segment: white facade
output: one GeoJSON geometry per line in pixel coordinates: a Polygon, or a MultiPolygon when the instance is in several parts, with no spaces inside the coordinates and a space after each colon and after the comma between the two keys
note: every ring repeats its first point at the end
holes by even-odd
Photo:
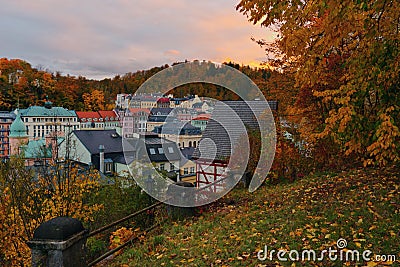
{"type": "Polygon", "coordinates": [[[52,132],[57,132],[61,136],[63,136],[74,130],[80,130],[80,125],[78,119],[74,111],[70,111],[59,107],[53,108],[48,109],[44,107],[33,106],[21,111],[15,111],[21,113],[21,118],[24,123],[26,127],[29,139],[33,139],[42,138],[46,136],[52,132]]]}

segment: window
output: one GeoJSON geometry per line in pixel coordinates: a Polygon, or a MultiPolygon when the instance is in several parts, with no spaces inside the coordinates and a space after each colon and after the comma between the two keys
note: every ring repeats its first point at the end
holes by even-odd
{"type": "Polygon", "coordinates": [[[159,155],[160,154],[164,154],[163,148],[158,148],[159,155]]]}
{"type": "Polygon", "coordinates": [[[189,173],[188,168],[184,168],[184,173],[185,175],[189,173]]]}
{"type": "Polygon", "coordinates": [[[150,148],[150,150],[149,148],[150,154],[155,155],[156,153],[154,148],[150,148]]]}
{"type": "Polygon", "coordinates": [[[190,167],[190,173],[195,173],[195,167],[190,167]]]}
{"type": "Polygon", "coordinates": [[[112,163],[106,163],[105,166],[105,172],[108,173],[112,172],[112,163]]]}
{"type": "Polygon", "coordinates": [[[174,171],[175,167],[174,164],[171,163],[170,166],[170,171],[174,171]]]}
{"type": "Polygon", "coordinates": [[[165,163],[161,163],[160,166],[160,171],[166,170],[165,169],[165,163]]]}
{"type": "Polygon", "coordinates": [[[173,147],[168,147],[168,152],[170,153],[174,153],[174,151],[173,147]]]}

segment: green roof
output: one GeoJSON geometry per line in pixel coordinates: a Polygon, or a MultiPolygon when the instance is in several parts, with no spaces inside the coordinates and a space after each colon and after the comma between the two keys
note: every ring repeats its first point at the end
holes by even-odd
{"type": "MultiPolygon", "coordinates": [[[[51,158],[52,156],[52,147],[50,146],[46,146],[46,141],[44,138],[37,140],[30,140],[25,146],[21,147],[24,153],[24,158],[34,158],[32,159],[39,158],[51,158]]],[[[57,138],[57,143],[60,144],[64,139],[65,138],[57,138]]]]}
{"type": "Polygon", "coordinates": [[[20,110],[21,116],[28,117],[50,117],[48,116],[55,117],[76,117],[76,114],[74,110],[69,110],[62,107],[54,107],[48,108],[41,106],[32,106],[26,109],[20,110]]]}
{"type": "Polygon", "coordinates": [[[11,125],[10,128],[10,132],[9,137],[28,137],[25,124],[24,124],[22,120],[21,121],[20,113],[18,113],[17,117],[11,125]]]}

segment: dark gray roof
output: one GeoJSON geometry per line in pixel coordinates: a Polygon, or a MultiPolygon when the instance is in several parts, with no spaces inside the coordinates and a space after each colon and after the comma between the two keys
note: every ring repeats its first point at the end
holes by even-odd
{"type": "Polygon", "coordinates": [[[148,145],[158,145],[164,143],[171,143],[173,142],[166,139],[163,139],[159,137],[157,136],[159,135],[154,135],[156,136],[145,137],[145,143],[148,145]]]}
{"type": "Polygon", "coordinates": [[[173,109],[174,108],[155,108],[157,107],[150,109],[150,114],[153,115],[169,115],[170,113],[173,109]]]}
{"type": "MultiPolygon", "coordinates": [[[[99,154],[99,145],[104,145],[104,153],[118,153],[123,152],[122,137],[118,134],[117,134],[116,130],[75,130],[73,132],[81,142],[88,150],[92,154],[99,154]]],[[[133,148],[130,149],[134,150],[133,148]]]]}
{"type": "Polygon", "coordinates": [[[147,154],[151,162],[158,162],[179,161],[181,158],[179,150],[179,149],[176,143],[160,138],[145,138],[145,142],[146,146],[147,154]]]}
{"type": "Polygon", "coordinates": [[[191,160],[194,152],[195,150],[195,148],[193,147],[184,147],[186,148],[181,148],[180,150],[182,154],[186,159],[191,160]]]}
{"type": "Polygon", "coordinates": [[[16,118],[16,114],[13,112],[4,111],[0,111],[0,118],[3,119],[9,119],[14,120],[16,118]]]}
{"type": "Polygon", "coordinates": [[[154,128],[153,132],[160,134],[163,133],[163,134],[188,135],[200,135],[202,130],[198,127],[193,126],[190,122],[183,122],[178,120],[170,121],[168,120],[165,124],[158,126],[154,128]]]}
{"type": "Polygon", "coordinates": [[[200,103],[196,103],[191,106],[194,108],[201,108],[202,107],[204,103],[202,102],[198,102],[200,103]]]}
{"type": "Polygon", "coordinates": [[[151,115],[148,117],[148,121],[151,122],[165,122],[167,120],[168,116],[169,115],[151,115]]]}
{"type": "MultiPolygon", "coordinates": [[[[246,134],[246,128],[258,131],[260,130],[256,117],[252,110],[258,115],[262,114],[265,110],[265,102],[259,101],[223,101],[217,103],[210,119],[203,133],[201,141],[199,142],[201,150],[198,148],[194,151],[193,156],[194,159],[202,159],[226,161],[231,155],[231,144],[236,144],[243,135],[246,134]],[[240,127],[242,121],[245,127],[240,127]]],[[[277,109],[278,105],[278,101],[267,101],[272,111],[277,109]]]]}

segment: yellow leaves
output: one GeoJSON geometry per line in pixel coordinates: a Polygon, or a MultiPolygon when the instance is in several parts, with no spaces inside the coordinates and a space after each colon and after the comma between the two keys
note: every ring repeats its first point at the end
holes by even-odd
{"type": "Polygon", "coordinates": [[[39,175],[32,181],[31,173],[26,173],[23,166],[17,166],[17,162],[13,158],[10,162],[12,167],[7,175],[10,177],[9,186],[0,184],[3,195],[0,204],[0,215],[1,223],[4,229],[10,229],[4,233],[9,241],[10,246],[4,247],[0,246],[0,253],[13,262],[13,265],[30,265],[30,256],[29,249],[25,243],[32,235],[34,230],[43,222],[58,216],[67,216],[74,217],[82,221],[92,220],[94,212],[102,208],[101,205],[94,205],[88,206],[86,197],[89,192],[95,193],[99,185],[99,175],[92,173],[79,173],[77,168],[70,168],[69,174],[61,177],[57,175],[53,169],[49,168],[49,173],[39,175]],[[20,253],[15,253],[17,248],[20,253]]]}
{"type": "Polygon", "coordinates": [[[381,265],[380,264],[380,262],[370,261],[368,261],[366,266],[369,267],[373,267],[381,265]]]}
{"type": "MultiPolygon", "coordinates": [[[[110,244],[109,248],[112,249],[113,249],[123,244],[132,238],[135,234],[135,232],[130,228],[128,229],[124,227],[122,227],[112,233],[110,237],[110,244]]],[[[162,254],[161,253],[160,258],[162,257],[162,254]]],[[[121,251],[118,252],[121,253],[121,251]]]]}
{"type": "MultiPolygon", "coordinates": [[[[380,165],[386,165],[389,161],[396,162],[400,160],[399,156],[398,145],[397,140],[399,140],[400,134],[399,128],[392,123],[393,119],[388,113],[396,109],[392,106],[386,109],[387,113],[383,113],[379,115],[381,122],[376,131],[375,136],[377,137],[375,142],[374,142],[367,147],[367,151],[371,157],[376,157],[376,162],[380,165]]],[[[367,159],[363,164],[366,165],[373,163],[371,159],[367,159]]]]}
{"type": "Polygon", "coordinates": [[[104,93],[101,91],[97,90],[93,90],[89,95],[89,93],[85,93],[82,95],[84,102],[85,107],[87,111],[95,111],[104,110],[105,108],[105,104],[104,93]]]}

